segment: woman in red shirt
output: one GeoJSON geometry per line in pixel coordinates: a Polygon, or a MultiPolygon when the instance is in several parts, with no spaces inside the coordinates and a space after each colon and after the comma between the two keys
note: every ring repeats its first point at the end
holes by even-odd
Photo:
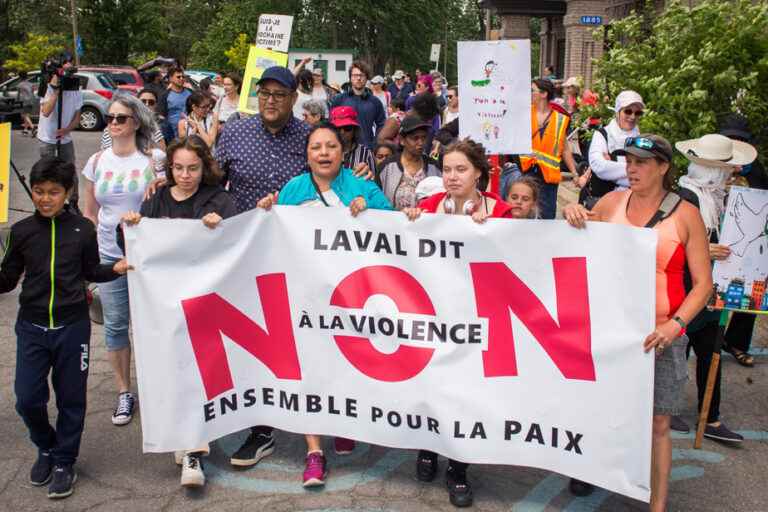
{"type": "MultiPolygon", "coordinates": [[[[489,178],[489,167],[484,146],[467,138],[448,146],[444,154],[442,179],[445,190],[424,199],[415,207],[402,210],[412,222],[423,213],[444,213],[462,215],[470,215],[474,221],[481,223],[490,217],[500,217],[513,218],[512,207],[496,194],[482,191],[486,188],[489,178]]],[[[467,463],[449,460],[446,477],[450,501],[456,507],[466,507],[472,505],[473,495],[471,487],[466,477],[467,463]]],[[[437,453],[421,450],[418,455],[417,464],[417,479],[428,482],[433,480],[437,471],[437,453]]]]}
{"type": "Polygon", "coordinates": [[[496,194],[483,191],[488,184],[490,168],[484,147],[468,138],[464,138],[447,147],[444,154],[442,175],[445,192],[438,193],[424,199],[414,208],[406,208],[402,210],[410,220],[416,220],[423,212],[471,215],[476,222],[481,223],[490,217],[498,218],[503,217],[512,218],[512,207],[496,194]]]}

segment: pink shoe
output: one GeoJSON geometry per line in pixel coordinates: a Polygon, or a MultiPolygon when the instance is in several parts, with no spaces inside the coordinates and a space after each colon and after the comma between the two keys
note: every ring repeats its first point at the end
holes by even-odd
{"type": "Polygon", "coordinates": [[[354,440],[338,437],[334,438],[334,447],[336,455],[347,455],[353,452],[356,445],[354,440]]]}
{"type": "Polygon", "coordinates": [[[323,454],[317,452],[313,452],[307,455],[306,460],[305,470],[303,474],[303,486],[308,487],[323,486],[327,475],[326,464],[326,460],[323,454]]]}

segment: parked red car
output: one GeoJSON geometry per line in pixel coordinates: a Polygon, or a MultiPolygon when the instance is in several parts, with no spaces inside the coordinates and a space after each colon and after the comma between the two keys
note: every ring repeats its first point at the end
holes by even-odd
{"type": "Polygon", "coordinates": [[[80,66],[78,69],[85,71],[96,71],[108,74],[112,80],[118,85],[118,89],[128,91],[135,96],[144,86],[144,82],[139,72],[133,66],[107,65],[87,66],[80,66]]]}

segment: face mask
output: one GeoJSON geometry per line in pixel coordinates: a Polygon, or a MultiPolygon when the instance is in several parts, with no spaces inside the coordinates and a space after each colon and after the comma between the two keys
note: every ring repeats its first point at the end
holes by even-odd
{"type": "Polygon", "coordinates": [[[740,167],[742,169],[738,172],[741,176],[745,176],[751,172],[752,167],[752,163],[740,167]]]}

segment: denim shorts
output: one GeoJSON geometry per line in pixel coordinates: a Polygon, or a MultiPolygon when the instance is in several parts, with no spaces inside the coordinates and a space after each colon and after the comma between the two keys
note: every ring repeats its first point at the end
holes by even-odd
{"type": "MultiPolygon", "coordinates": [[[[105,343],[108,351],[115,351],[123,349],[129,346],[129,322],[130,318],[129,301],[127,277],[124,275],[113,281],[98,284],[99,296],[102,304],[104,321],[105,337],[105,343]]],[[[101,264],[114,264],[118,259],[107,256],[101,255],[101,264]]]]}
{"type": "Polygon", "coordinates": [[[684,392],[687,379],[687,362],[685,353],[688,342],[687,335],[675,339],[662,353],[656,355],[655,366],[654,393],[654,415],[681,415],[684,405],[684,392]]]}

